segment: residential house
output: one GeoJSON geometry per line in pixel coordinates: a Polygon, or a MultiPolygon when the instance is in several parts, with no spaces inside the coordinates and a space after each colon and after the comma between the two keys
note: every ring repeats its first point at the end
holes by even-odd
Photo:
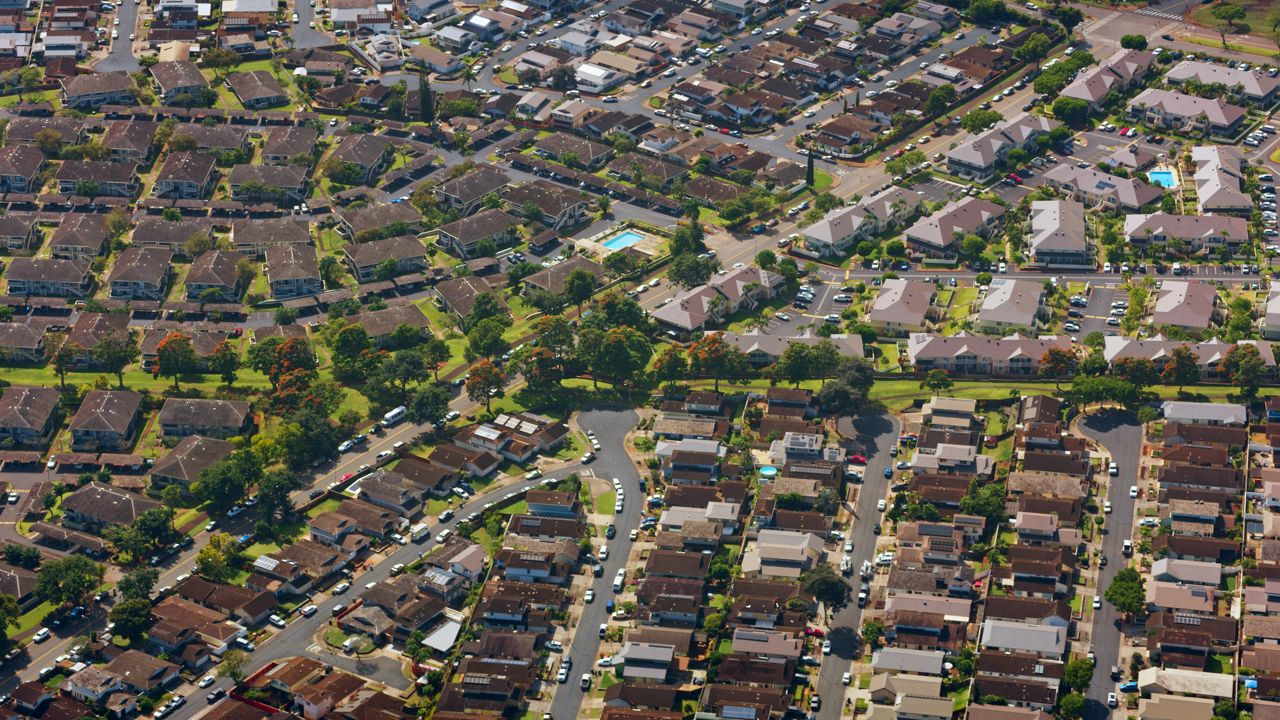
{"type": "Polygon", "coordinates": [[[114,72],[90,73],[74,75],[61,80],[61,98],[64,106],[84,110],[95,110],[106,104],[130,105],[135,103],[132,93],[137,87],[128,72],[114,72]]]}
{"type": "Polygon", "coordinates": [[[148,492],[157,494],[166,487],[175,485],[188,492],[204,470],[230,456],[235,446],[225,440],[197,435],[187,435],[170,451],[156,462],[151,468],[148,492]]]}
{"type": "Polygon", "coordinates": [[[414,235],[402,235],[370,242],[348,244],[342,248],[348,268],[360,283],[365,283],[387,278],[379,277],[382,267],[388,267],[391,275],[395,276],[425,270],[427,266],[425,247],[414,235]]]}
{"type": "Polygon", "coordinates": [[[1058,163],[1042,176],[1048,186],[1061,190],[1073,199],[1104,207],[1137,211],[1160,200],[1163,195],[1162,189],[1138,180],[1116,176],[1094,168],[1083,168],[1070,163],[1058,163]]]}
{"type": "Polygon", "coordinates": [[[1245,108],[1231,104],[1217,98],[1203,98],[1170,90],[1148,88],[1135,97],[1128,105],[1128,114],[1132,118],[1184,132],[1197,132],[1208,136],[1231,137],[1235,135],[1246,114],[1245,108]]]}
{"type": "Polygon", "coordinates": [[[168,291],[169,271],[172,263],[173,253],[168,250],[156,247],[134,246],[121,251],[112,268],[109,278],[112,298],[164,301],[168,291]]]}
{"type": "Polygon", "coordinates": [[[161,408],[158,419],[163,434],[168,437],[185,437],[191,435],[200,435],[224,439],[243,434],[253,421],[249,403],[241,401],[189,398],[167,398],[161,408]]]}
{"type": "Polygon", "coordinates": [[[1037,330],[1041,321],[1048,313],[1045,303],[1045,290],[1043,284],[1034,280],[1030,280],[996,277],[992,281],[981,303],[977,318],[979,329],[987,334],[1002,334],[1018,332],[1033,333],[1037,330]]]}
{"type": "Polygon", "coordinates": [[[161,503],[133,493],[94,481],[80,487],[62,499],[61,508],[64,514],[63,523],[71,528],[99,534],[108,528],[132,524],[142,513],[161,507],[161,503]]]}
{"type": "Polygon", "coordinates": [[[905,239],[909,247],[918,252],[935,257],[955,257],[960,240],[966,235],[973,234],[984,237],[989,235],[994,231],[1005,211],[1003,207],[976,197],[966,197],[960,200],[951,202],[939,211],[920,220],[906,230],[905,239]]]}
{"type": "Polygon", "coordinates": [[[187,300],[192,300],[237,303],[244,289],[240,274],[240,264],[248,261],[243,255],[235,251],[209,250],[196,257],[188,272],[185,282],[187,300]]]}
{"type": "Polygon", "coordinates": [[[138,393],[127,390],[91,390],[85,397],[70,423],[73,449],[121,450],[129,447],[135,429],[142,398],[138,393]]]}
{"type": "Polygon", "coordinates": [[[1092,246],[1088,240],[1084,206],[1078,202],[1070,200],[1043,200],[1032,202],[1030,208],[1030,230],[1028,240],[1033,261],[1045,267],[1093,268],[1092,246]]]}
{"type": "Polygon", "coordinates": [[[304,243],[286,243],[273,245],[266,249],[264,265],[267,279],[270,285],[272,297],[281,300],[319,294],[325,289],[319,270],[319,265],[314,247],[304,243]]]}

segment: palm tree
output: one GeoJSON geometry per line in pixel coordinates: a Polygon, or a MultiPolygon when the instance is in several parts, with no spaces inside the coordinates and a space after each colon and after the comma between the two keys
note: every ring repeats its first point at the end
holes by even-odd
{"type": "Polygon", "coordinates": [[[473,66],[469,65],[465,65],[463,70],[461,79],[465,87],[469,89],[471,85],[477,78],[477,74],[473,66]]]}

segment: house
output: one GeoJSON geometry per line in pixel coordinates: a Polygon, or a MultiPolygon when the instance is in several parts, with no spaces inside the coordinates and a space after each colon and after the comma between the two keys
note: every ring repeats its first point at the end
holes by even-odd
{"type": "Polygon", "coordinates": [[[1060,91],[1058,96],[1078,99],[1088,103],[1092,111],[1097,112],[1102,110],[1103,102],[1112,94],[1122,94],[1142,81],[1154,63],[1156,58],[1153,53],[1131,49],[1122,49],[1117,51],[1096,66],[1087,69],[1060,91]]]}
{"type": "Polygon", "coordinates": [[[445,204],[457,211],[460,216],[466,216],[472,214],[486,197],[503,189],[510,182],[510,178],[501,170],[489,164],[478,164],[470,171],[436,186],[435,193],[445,204]]]}
{"type": "Polygon", "coordinates": [[[945,652],[938,650],[920,650],[892,647],[885,647],[873,653],[871,665],[875,673],[901,674],[905,673],[930,676],[942,674],[945,652]]]}
{"type": "Polygon", "coordinates": [[[375,176],[381,173],[392,159],[394,146],[389,138],[383,136],[364,134],[346,136],[330,157],[338,162],[351,165],[357,168],[360,183],[371,184],[375,176]]]}
{"type": "Polygon", "coordinates": [[[45,164],[44,153],[32,145],[19,144],[0,147],[0,192],[29,193],[37,190],[34,182],[45,164]]]}
{"type": "Polygon", "coordinates": [[[1181,328],[1192,333],[1198,333],[1208,329],[1218,316],[1218,298],[1216,287],[1209,283],[1193,280],[1172,280],[1164,283],[1158,294],[1151,317],[1152,323],[1158,326],[1165,325],[1181,328]]]}
{"type": "Polygon", "coordinates": [[[1190,81],[1204,85],[1220,85],[1227,89],[1228,93],[1235,98],[1263,108],[1271,106],[1280,92],[1280,79],[1274,78],[1260,71],[1197,60],[1182,60],[1165,72],[1164,80],[1168,85],[1178,86],[1190,81]]]}
{"type": "Polygon", "coordinates": [[[742,333],[724,331],[719,334],[725,342],[746,354],[748,360],[754,367],[763,367],[777,362],[789,345],[800,344],[812,346],[825,339],[830,341],[835,346],[842,357],[866,357],[862,337],[856,334],[837,333],[824,338],[807,329],[800,334],[794,335],[789,333],[773,334],[767,329],[758,329],[742,333]]]}
{"type": "Polygon", "coordinates": [[[70,423],[72,435],[72,445],[74,449],[122,450],[128,447],[133,436],[142,398],[138,393],[126,390],[91,390],[85,397],[70,423]]]}
{"type": "Polygon", "coordinates": [[[825,256],[848,253],[860,242],[871,239],[884,232],[900,227],[923,208],[923,200],[918,196],[902,188],[894,186],[871,196],[852,206],[836,208],[802,231],[806,248],[825,256]]]}
{"type": "Polygon", "coordinates": [[[1005,211],[1003,207],[976,197],[967,197],[950,203],[937,212],[918,221],[905,231],[905,242],[915,251],[934,257],[954,257],[959,242],[965,235],[973,234],[985,237],[994,231],[1005,211]]]}
{"type": "Polygon", "coordinates": [[[67,335],[66,342],[73,352],[72,365],[79,367],[96,367],[98,362],[94,352],[103,341],[112,338],[119,338],[123,341],[133,342],[129,332],[129,316],[124,314],[84,312],[79,315],[67,335]]]}
{"type": "Polygon", "coordinates": [[[510,211],[532,215],[535,208],[539,214],[533,216],[545,226],[558,230],[579,225],[586,220],[588,208],[592,206],[590,196],[580,190],[568,188],[541,178],[521,185],[506,187],[503,194],[507,206],[510,211]]]}
{"type": "Polygon", "coordinates": [[[576,271],[580,270],[591,274],[597,284],[602,284],[605,278],[605,270],[599,263],[595,262],[580,254],[576,254],[567,259],[528,276],[522,281],[526,291],[530,289],[537,289],[552,293],[559,294],[564,292],[567,278],[576,271]]]}
{"type": "Polygon", "coordinates": [[[1197,192],[1197,205],[1201,216],[1208,212],[1243,214],[1247,216],[1254,208],[1253,198],[1243,191],[1244,175],[1244,157],[1236,148],[1228,146],[1198,146],[1191,149],[1192,160],[1197,165],[1194,176],[1197,192]]]}
{"type": "Polygon", "coordinates": [[[310,127],[293,125],[273,126],[263,140],[262,155],[264,163],[277,165],[292,164],[295,158],[306,158],[309,166],[313,160],[316,142],[319,138],[319,131],[310,127]]]}
{"type": "Polygon", "coordinates": [[[161,507],[161,503],[133,493],[94,481],[79,488],[63,499],[61,507],[64,514],[63,523],[71,528],[99,534],[107,528],[134,523],[142,513],[161,507]]]}
{"type": "Polygon", "coordinates": [[[1213,699],[1234,698],[1235,677],[1228,675],[1199,671],[1151,667],[1138,671],[1138,690],[1144,695],[1158,693],[1176,694],[1213,699]]]}
{"type": "Polygon", "coordinates": [[[1047,312],[1045,304],[1045,290],[1043,284],[1037,281],[996,277],[992,281],[981,303],[977,318],[979,329],[987,334],[1003,334],[1017,332],[1034,333],[1047,312]]]}
{"type": "MultiPolygon", "coordinates": [[[[1173,349],[1179,346],[1187,346],[1191,351],[1204,378],[1222,378],[1220,364],[1234,345],[1217,338],[1201,342],[1168,339],[1160,334],[1143,340],[1120,337],[1108,337],[1103,350],[1104,356],[1110,364],[1123,358],[1144,358],[1152,361],[1161,372],[1169,360],[1173,349]]],[[[1274,372],[1275,362],[1270,343],[1244,340],[1238,342],[1252,344],[1258,350],[1269,372],[1274,372]]]]}
{"type": "Polygon", "coordinates": [[[295,204],[304,201],[308,195],[307,167],[295,165],[262,165],[236,164],[226,177],[233,198],[249,202],[260,201],[273,201],[281,205],[295,204]]]}
{"type": "Polygon", "coordinates": [[[252,422],[249,403],[241,401],[189,398],[166,398],[157,418],[163,433],[166,437],[185,437],[191,435],[200,435],[224,439],[243,434],[252,422]]]}
{"type": "Polygon", "coordinates": [[[1069,338],[1058,336],[1031,338],[1016,334],[1005,338],[996,338],[973,335],[964,331],[948,336],[932,333],[911,333],[908,338],[907,351],[909,362],[916,372],[924,373],[939,368],[955,375],[1033,376],[1038,372],[1040,360],[1048,349],[1054,348],[1069,352],[1071,345],[1069,338]]]}
{"type": "Polygon", "coordinates": [[[159,62],[152,66],[149,71],[159,91],[159,95],[165,105],[173,105],[180,95],[192,95],[208,90],[208,82],[196,64],[188,60],[159,62]]]}
{"type": "Polygon", "coordinates": [[[968,136],[946,155],[948,171],[961,177],[984,182],[994,177],[996,166],[1007,158],[1010,151],[1016,148],[1025,152],[1037,149],[1039,137],[1047,134],[1061,123],[1042,116],[1025,114],[1015,119],[1003,122],[978,134],[968,136]]]}
{"type": "Polygon", "coordinates": [[[810,533],[803,533],[765,529],[758,532],[756,541],[743,555],[742,568],[743,574],[771,577],[797,578],[825,557],[824,541],[810,533]]]}
{"type": "Polygon", "coordinates": [[[912,332],[926,331],[936,296],[936,287],[933,283],[896,278],[885,279],[867,315],[867,322],[882,336],[900,336],[912,332]]]}
{"type": "Polygon", "coordinates": [[[1178,401],[1164,401],[1161,407],[1165,420],[1172,422],[1211,425],[1230,425],[1245,426],[1248,421],[1248,409],[1242,404],[1178,401]]]}
{"type": "Polygon", "coordinates": [[[243,291],[240,273],[240,264],[247,261],[246,257],[236,251],[209,250],[196,257],[188,272],[185,282],[187,299],[192,300],[237,303],[243,291]]]}
{"type": "Polygon", "coordinates": [[[1138,180],[1116,176],[1094,168],[1082,168],[1072,163],[1059,163],[1043,175],[1046,185],[1063,191],[1072,199],[1109,208],[1137,211],[1160,200],[1163,195],[1162,189],[1138,180]]]}
{"type": "Polygon", "coordinates": [[[1030,229],[1028,240],[1033,261],[1045,267],[1093,268],[1092,249],[1087,237],[1084,205],[1072,200],[1042,200],[1032,202],[1030,208],[1030,229]]]}
{"type": "Polygon", "coordinates": [[[0,217],[0,247],[12,252],[18,252],[38,245],[43,239],[32,216],[14,214],[0,217]]]}
{"type": "Polygon", "coordinates": [[[153,194],[158,197],[190,199],[208,197],[213,187],[215,158],[211,154],[186,151],[169,153],[159,171],[153,189],[153,194]]]}
{"type": "Polygon", "coordinates": [[[168,291],[169,271],[172,263],[173,253],[163,248],[133,246],[122,251],[113,266],[109,277],[111,297],[125,299],[164,300],[168,291]]]}
{"type": "Polygon", "coordinates": [[[293,244],[305,245],[311,241],[307,225],[289,217],[281,218],[239,219],[233,220],[230,240],[234,250],[255,257],[263,257],[271,247],[293,244]]]}
{"type": "Polygon", "coordinates": [[[148,493],[157,494],[165,487],[175,485],[188,492],[204,470],[230,456],[235,446],[225,440],[197,435],[187,435],[172,450],[154,464],[151,469],[148,493]]]}
{"type": "Polygon", "coordinates": [[[1248,224],[1245,218],[1211,214],[1184,215],[1159,212],[1148,214],[1129,214],[1125,216],[1123,232],[1126,241],[1140,248],[1158,246],[1170,253],[1192,255],[1211,255],[1216,257],[1223,248],[1229,249],[1235,255],[1248,241],[1248,224]]]}
{"type": "Polygon", "coordinates": [[[1215,588],[1221,583],[1224,575],[1224,570],[1221,564],[1214,562],[1206,562],[1169,558],[1159,558],[1152,564],[1151,577],[1157,581],[1197,585],[1215,588]]]}
{"type": "Polygon", "coordinates": [[[365,283],[396,276],[425,270],[427,266],[425,247],[414,235],[401,235],[371,242],[347,244],[342,248],[348,268],[360,283],[365,283]]]}
{"type": "Polygon", "coordinates": [[[18,446],[44,445],[55,426],[54,422],[58,405],[58,392],[55,388],[15,386],[10,386],[5,388],[0,398],[0,440],[7,440],[18,446]]]}
{"type": "Polygon", "coordinates": [[[49,239],[50,250],[54,258],[63,259],[91,260],[101,255],[107,246],[106,216],[98,213],[68,213],[63,215],[59,224],[54,230],[49,239]]]}
{"type": "Polygon", "coordinates": [[[131,236],[134,247],[144,246],[149,247],[164,248],[177,255],[187,255],[189,241],[196,237],[213,239],[213,230],[210,222],[195,220],[183,220],[173,221],[155,217],[148,217],[139,221],[131,236]]]}
{"type": "Polygon", "coordinates": [[[1045,659],[1060,659],[1065,651],[1068,630],[1060,627],[1029,625],[1021,623],[994,619],[986,619],[983,624],[979,644],[983,649],[1004,652],[1030,653],[1045,659]]]}
{"type": "Polygon", "coordinates": [[[1164,89],[1148,88],[1135,97],[1128,105],[1128,115],[1132,118],[1184,132],[1196,132],[1209,136],[1230,137],[1235,135],[1246,114],[1245,108],[1228,103],[1218,98],[1208,99],[1164,89]]]}
{"type": "Polygon", "coordinates": [[[118,655],[103,668],[118,677],[126,688],[136,693],[154,694],[166,688],[179,679],[179,666],[135,649],[129,649],[118,655]]]}
{"type": "Polygon", "coordinates": [[[403,327],[421,334],[430,333],[430,324],[421,310],[413,305],[391,306],[381,310],[361,312],[350,317],[351,322],[362,325],[375,345],[381,347],[391,342],[392,335],[403,327]]]}
{"type": "Polygon", "coordinates": [[[510,243],[514,239],[520,220],[516,217],[500,209],[490,208],[438,227],[437,244],[445,247],[460,258],[469,258],[474,256],[482,242],[490,244],[495,250],[510,243]]]}
{"type": "Polygon", "coordinates": [[[242,105],[248,110],[269,108],[289,103],[289,95],[270,72],[265,70],[257,70],[249,72],[233,72],[227,76],[226,83],[242,105]]]}
{"type": "Polygon", "coordinates": [[[356,242],[365,242],[370,236],[384,238],[394,235],[418,233],[424,217],[409,203],[394,203],[392,204],[376,204],[344,209],[338,213],[338,228],[339,233],[356,242]]]}
{"type": "Polygon", "coordinates": [[[58,192],[67,195],[85,195],[132,198],[138,194],[139,185],[134,166],[128,163],[75,160],[65,160],[54,174],[53,179],[57,184],[58,192]]]}
{"type": "Polygon", "coordinates": [[[706,284],[683,292],[674,297],[672,302],[652,313],[652,317],[661,324],[686,333],[704,329],[711,324],[722,322],[725,317],[744,308],[753,309],[761,298],[770,298],[781,284],[781,277],[770,272],[751,266],[745,266],[713,277],[706,284]]]}
{"type": "Polygon", "coordinates": [[[64,106],[84,110],[95,110],[106,104],[130,105],[135,103],[132,93],[137,88],[131,76],[125,72],[104,72],[74,75],[60,80],[62,102],[64,106]]]}
{"type": "Polygon", "coordinates": [[[319,294],[324,290],[315,250],[312,246],[302,243],[288,243],[269,246],[266,251],[264,266],[273,297],[280,300],[319,294]]]}

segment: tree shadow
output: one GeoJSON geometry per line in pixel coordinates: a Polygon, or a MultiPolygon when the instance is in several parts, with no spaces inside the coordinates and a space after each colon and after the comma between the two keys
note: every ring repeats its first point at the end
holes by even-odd
{"type": "Polygon", "coordinates": [[[1085,428],[1099,433],[1106,433],[1127,426],[1139,426],[1140,422],[1134,413],[1128,410],[1113,408],[1106,408],[1087,415],[1081,422],[1085,428]]]}

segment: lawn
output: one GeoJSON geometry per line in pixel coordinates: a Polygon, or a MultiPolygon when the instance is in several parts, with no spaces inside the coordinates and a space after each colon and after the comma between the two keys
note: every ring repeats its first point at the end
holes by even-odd
{"type": "Polygon", "coordinates": [[[599,514],[612,514],[615,503],[616,492],[611,489],[595,497],[595,511],[599,514]]]}
{"type": "MultiPolygon", "coordinates": [[[[1253,0],[1233,3],[1246,10],[1245,18],[1236,26],[1248,25],[1252,31],[1264,32],[1270,28],[1268,20],[1269,13],[1275,6],[1273,0],[1253,0]]],[[[1209,5],[1201,5],[1192,10],[1190,14],[1190,20],[1195,23],[1215,30],[1220,22],[1211,14],[1217,3],[1209,5]]],[[[1261,54],[1269,56],[1274,54],[1274,49],[1261,54]]],[[[1215,43],[1219,48],[1221,43],[1215,43]]],[[[1192,38],[1183,38],[1189,40],[1192,38]]]]}
{"type": "Polygon", "coordinates": [[[814,183],[812,190],[814,194],[819,194],[825,191],[834,184],[834,180],[833,176],[820,170],[815,170],[814,183]]]}
{"type": "Polygon", "coordinates": [[[978,296],[978,291],[976,287],[965,287],[956,289],[951,299],[951,303],[948,307],[946,317],[948,334],[955,332],[961,324],[970,319],[972,312],[972,306],[978,296]]]}
{"type": "Polygon", "coordinates": [[[336,511],[341,504],[341,500],[336,498],[328,498],[319,503],[307,512],[307,517],[313,519],[318,516],[327,512],[336,511]]]}
{"type": "Polygon", "coordinates": [[[424,512],[427,516],[433,516],[438,517],[440,513],[447,509],[452,505],[450,499],[431,498],[426,504],[424,512]]]}
{"type": "Polygon", "coordinates": [[[949,695],[953,701],[953,711],[959,711],[963,710],[967,707],[971,688],[971,684],[965,686],[965,688],[949,695]]]}
{"type": "Polygon", "coordinates": [[[16,636],[31,630],[40,625],[44,620],[46,616],[56,608],[56,604],[49,602],[45,602],[36,606],[29,611],[21,615],[13,634],[16,636]]]}
{"type": "MultiPolygon", "coordinates": [[[[59,387],[58,377],[51,366],[43,367],[5,367],[5,379],[14,384],[59,387]]],[[[173,386],[172,379],[154,376],[149,372],[136,369],[124,372],[124,385],[129,389],[137,391],[146,390],[156,393],[173,386]]],[[[193,374],[180,379],[180,387],[185,390],[196,389],[207,395],[216,396],[223,385],[219,376],[213,374],[203,375],[193,374]]],[[[93,385],[101,378],[106,378],[109,387],[116,387],[116,376],[98,371],[72,372],[66,374],[67,385],[93,385]]],[[[241,388],[266,389],[271,385],[265,375],[242,367],[238,372],[235,387],[241,388]]]]}
{"type": "Polygon", "coordinates": [[[1223,654],[1213,654],[1208,657],[1206,665],[1206,671],[1211,673],[1232,674],[1232,667],[1233,665],[1232,656],[1223,654]]]}
{"type": "Polygon", "coordinates": [[[559,447],[554,455],[555,459],[567,461],[576,459],[581,453],[581,449],[577,435],[571,432],[559,447]]]}
{"type": "Polygon", "coordinates": [[[524,514],[527,512],[528,508],[526,500],[522,499],[521,500],[514,502],[500,510],[500,514],[507,515],[524,514]]]}

